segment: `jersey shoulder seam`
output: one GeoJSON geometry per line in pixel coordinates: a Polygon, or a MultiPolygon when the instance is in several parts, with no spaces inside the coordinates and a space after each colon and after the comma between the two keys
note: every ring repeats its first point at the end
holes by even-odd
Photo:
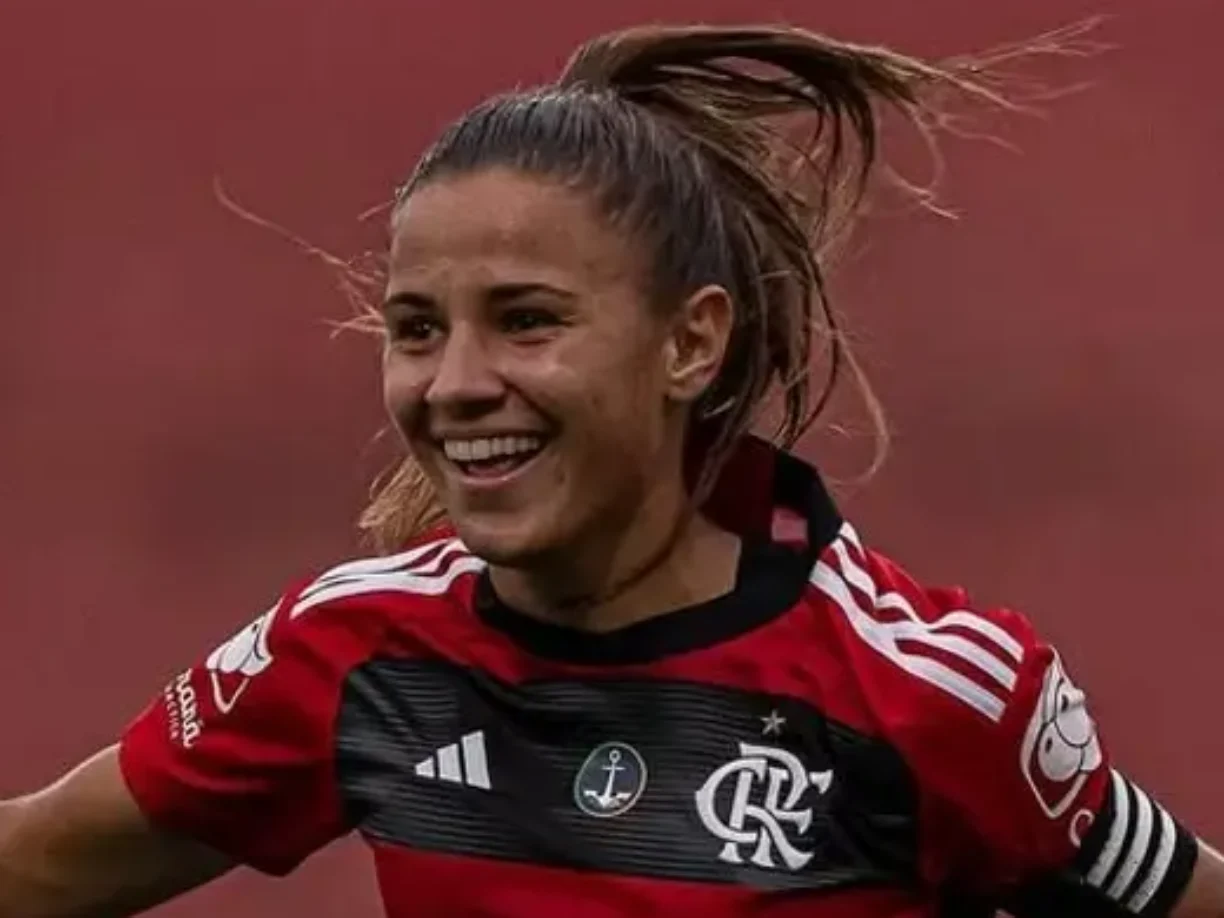
{"type": "Polygon", "coordinates": [[[385,593],[423,597],[440,597],[449,592],[463,575],[481,572],[486,566],[485,562],[474,556],[457,537],[443,537],[418,545],[394,555],[365,558],[348,561],[331,568],[299,589],[288,604],[288,618],[293,619],[323,604],[357,596],[385,593]]]}
{"type": "Polygon", "coordinates": [[[879,582],[873,571],[874,565],[853,528],[846,523],[812,569],[810,581],[848,625],[854,635],[883,658],[920,681],[941,691],[994,723],[1001,720],[1016,689],[1026,652],[1024,644],[999,624],[984,615],[965,608],[938,610],[939,615],[928,615],[924,602],[892,584],[879,582]]]}

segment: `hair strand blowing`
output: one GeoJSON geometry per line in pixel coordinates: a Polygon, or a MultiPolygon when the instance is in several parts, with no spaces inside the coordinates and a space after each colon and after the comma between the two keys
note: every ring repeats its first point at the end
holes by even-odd
{"type": "MultiPolygon", "coordinates": [[[[931,63],[878,47],[850,44],[794,27],[651,26],[628,29],[594,38],[577,49],[553,85],[489,99],[452,124],[424,156],[398,195],[401,202],[423,184],[443,176],[506,165],[590,192],[606,217],[640,240],[651,261],[650,294],[663,309],[704,284],[722,284],[732,296],[736,312],[726,359],[715,382],[699,403],[690,434],[701,449],[693,496],[695,506],[705,499],[736,441],[756,425],[774,399],[780,412],[773,439],[788,448],[823,415],[844,381],[852,384],[872,424],[876,444],[873,471],[886,453],[888,430],[882,408],[853,353],[829,296],[826,277],[831,259],[858,217],[877,172],[924,206],[934,207],[935,181],[919,185],[877,166],[885,110],[896,112],[926,140],[938,166],[935,133],[972,134],[957,102],[1014,110],[1053,95],[1044,85],[1005,68],[1037,56],[1074,57],[1098,52],[1105,47],[1084,37],[1098,24],[1094,19],[974,57],[931,63]]],[[[443,516],[411,458],[380,485],[360,524],[381,550],[394,550],[416,531],[443,516]]]]}

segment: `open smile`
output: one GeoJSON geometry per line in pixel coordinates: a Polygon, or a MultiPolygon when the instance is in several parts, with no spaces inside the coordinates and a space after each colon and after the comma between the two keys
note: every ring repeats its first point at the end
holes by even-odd
{"type": "Polygon", "coordinates": [[[537,434],[506,434],[486,437],[445,438],[440,441],[441,451],[449,466],[456,472],[465,486],[483,488],[502,486],[526,471],[547,448],[551,438],[537,434]]]}

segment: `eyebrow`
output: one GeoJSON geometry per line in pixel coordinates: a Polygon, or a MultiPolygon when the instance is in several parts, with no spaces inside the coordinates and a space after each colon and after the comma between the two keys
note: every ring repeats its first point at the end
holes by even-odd
{"type": "MultiPolygon", "coordinates": [[[[544,283],[533,282],[529,283],[506,283],[494,285],[486,291],[486,298],[496,304],[513,301],[530,295],[543,294],[565,300],[573,300],[576,296],[573,292],[544,283]]],[[[436,305],[434,299],[426,294],[410,291],[400,291],[386,297],[382,305],[383,310],[396,306],[406,306],[412,308],[430,308],[436,305]]]]}

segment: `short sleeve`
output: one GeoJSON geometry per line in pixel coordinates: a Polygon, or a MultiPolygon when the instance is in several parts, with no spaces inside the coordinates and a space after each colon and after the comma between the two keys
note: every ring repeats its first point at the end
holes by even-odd
{"type": "Polygon", "coordinates": [[[155,825],[206,844],[238,862],[272,874],[283,874],[348,829],[334,774],[334,729],[345,675],[366,651],[367,639],[348,617],[318,607],[303,615],[296,614],[292,593],[189,669],[174,677],[155,700],[127,727],[119,746],[123,774],[139,806],[155,825]]]}
{"type": "Polygon", "coordinates": [[[1124,776],[1111,761],[1083,691],[1074,683],[1064,659],[1016,611],[977,609],[962,590],[926,590],[887,559],[865,549],[848,529],[820,561],[813,582],[847,613],[856,672],[886,735],[910,767],[918,799],[919,866],[925,882],[945,890],[1001,898],[1017,890],[1058,887],[1144,917],[1165,915],[1187,884],[1197,849],[1195,840],[1158,802],[1124,776]]]}
{"type": "Polygon", "coordinates": [[[1197,853],[1196,840],[1157,800],[1127,778],[1110,760],[1084,693],[1073,680],[1062,657],[1033,633],[1027,622],[1013,612],[974,613],[1015,635],[1022,651],[1008,702],[997,722],[950,719],[940,732],[947,733],[946,746],[980,758],[980,764],[963,772],[926,761],[919,784],[932,790],[928,841],[937,852],[942,844],[952,883],[989,886],[1026,907],[1012,908],[1017,915],[1083,914],[1084,903],[1097,903],[1095,914],[1168,915],[1190,879],[1197,853]]]}
{"type": "Polygon", "coordinates": [[[1165,916],[1189,879],[1196,852],[1194,839],[1157,801],[1125,777],[1111,762],[1084,693],[1070,677],[1064,658],[1036,635],[1026,618],[1008,610],[977,611],[970,608],[962,592],[927,593],[927,600],[940,620],[955,615],[965,641],[994,655],[996,679],[982,681],[1003,704],[989,713],[941,698],[922,720],[906,750],[917,772],[925,817],[923,839],[929,869],[949,885],[1003,891],[1057,889],[1138,915],[1165,916]]]}
{"type": "MultiPolygon", "coordinates": [[[[997,657],[983,649],[978,660],[996,672],[995,684],[982,686],[1000,705],[989,710],[956,703],[954,696],[928,698],[912,730],[900,735],[901,744],[916,773],[924,804],[926,844],[936,872],[955,879],[1004,884],[1049,870],[1063,869],[1074,861],[1095,824],[1105,815],[1110,797],[1112,767],[1082,691],[1070,680],[1061,657],[1050,647],[1038,641],[1022,619],[1010,612],[979,612],[962,608],[955,611],[982,629],[992,628],[1001,645],[997,657]]],[[[980,630],[978,638],[960,637],[976,649],[985,644],[980,630]]],[[[977,673],[964,673],[971,682],[977,673]]]]}

